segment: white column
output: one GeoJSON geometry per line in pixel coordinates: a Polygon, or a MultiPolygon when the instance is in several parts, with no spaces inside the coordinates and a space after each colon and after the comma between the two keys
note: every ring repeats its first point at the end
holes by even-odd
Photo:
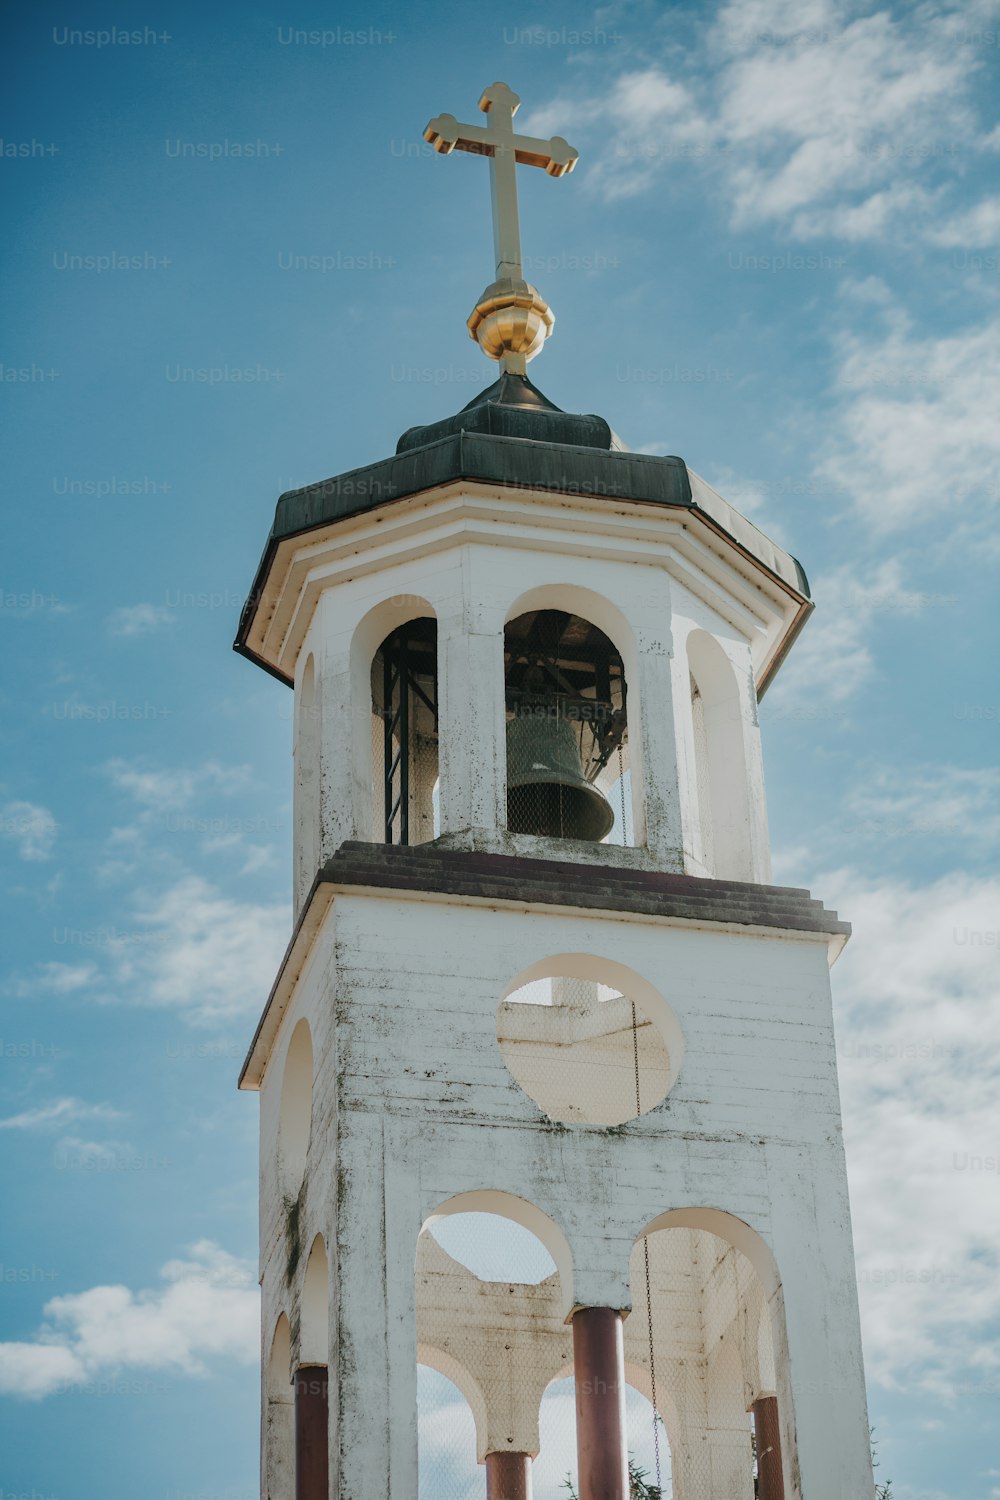
{"type": "Polygon", "coordinates": [[[386,1183],[386,1154],[405,1159],[404,1144],[386,1139],[392,1128],[377,1117],[354,1113],[345,1119],[338,1141],[338,1195],[330,1374],[330,1455],[331,1495],[338,1500],[375,1496],[382,1500],[413,1500],[417,1493],[415,1250],[420,1226],[416,1195],[416,1172],[393,1172],[391,1186],[386,1183]]]}
{"type": "Polygon", "coordinates": [[[640,781],[636,824],[636,844],[643,843],[660,868],[677,872],[683,871],[683,845],[679,771],[672,683],[673,667],[672,646],[668,635],[653,640],[643,635],[637,635],[637,658],[629,684],[630,694],[637,695],[640,726],[639,767],[633,762],[633,778],[640,781]]]}
{"type": "Polygon", "coordinates": [[[773,1250],[782,1274],[782,1287],[773,1300],[772,1312],[778,1313],[783,1298],[784,1316],[772,1320],[786,1496],[823,1496],[825,1500],[853,1500],[874,1492],[851,1231],[842,1153],[832,1162],[829,1152],[772,1144],[767,1147],[768,1181],[775,1183],[772,1217],[773,1250]],[[787,1335],[782,1345],[781,1324],[787,1335]]]}
{"type": "Polygon", "coordinates": [[[506,757],[503,665],[503,630],[484,628],[471,618],[472,611],[467,607],[439,619],[439,742],[441,833],[446,834],[472,828],[494,830],[506,827],[506,757]]]}

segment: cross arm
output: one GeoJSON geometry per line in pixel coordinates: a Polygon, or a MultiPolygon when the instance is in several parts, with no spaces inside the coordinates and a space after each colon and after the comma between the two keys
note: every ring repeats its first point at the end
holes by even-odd
{"type": "Polygon", "coordinates": [[[423,136],[439,154],[450,154],[454,149],[489,157],[502,154],[513,145],[515,162],[544,168],[549,175],[558,177],[573,171],[579,154],[564,138],[557,136],[547,140],[518,134],[502,136],[490,128],[460,124],[452,114],[442,114],[429,121],[423,136]]]}

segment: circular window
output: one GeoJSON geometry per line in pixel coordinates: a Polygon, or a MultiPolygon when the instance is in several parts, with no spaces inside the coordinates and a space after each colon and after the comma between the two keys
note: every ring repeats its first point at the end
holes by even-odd
{"type": "Polygon", "coordinates": [[[552,1121],[568,1124],[619,1125],[635,1119],[661,1104],[674,1081],[679,1065],[679,1043],[673,1058],[661,1031],[627,991],[589,979],[559,975],[527,982],[502,999],[497,1014],[497,1038],[503,1060],[517,1083],[552,1121]]]}

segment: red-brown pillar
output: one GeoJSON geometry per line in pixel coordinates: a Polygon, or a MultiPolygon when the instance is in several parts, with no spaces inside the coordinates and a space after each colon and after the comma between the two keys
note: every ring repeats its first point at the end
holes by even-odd
{"type": "Polygon", "coordinates": [[[580,1500],[629,1500],[629,1488],[625,1424],[625,1391],[622,1317],[612,1308],[584,1308],[575,1313],[572,1320],[576,1406],[577,1445],[580,1500]]]}
{"type": "Polygon", "coordinates": [[[296,1371],[294,1383],[295,1429],[295,1500],[329,1500],[328,1457],[328,1370],[326,1365],[304,1365],[296,1371]]]}
{"type": "Polygon", "coordinates": [[[506,1451],[490,1453],[486,1458],[487,1500],[532,1500],[532,1481],[531,1456],[523,1452],[506,1451]]]}
{"type": "Polygon", "coordinates": [[[764,1396],[754,1401],[753,1408],[757,1455],[758,1483],[758,1500],[784,1500],[785,1493],[783,1480],[777,1400],[775,1396],[764,1396]]]}

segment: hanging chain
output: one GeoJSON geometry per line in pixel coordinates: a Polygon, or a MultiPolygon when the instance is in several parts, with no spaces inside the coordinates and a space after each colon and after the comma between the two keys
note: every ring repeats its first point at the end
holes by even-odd
{"type": "Polygon", "coordinates": [[[626,828],[626,802],[624,780],[624,764],[622,743],[618,743],[618,756],[619,774],[618,783],[620,795],[621,813],[621,845],[625,847],[628,843],[626,828]]]}

